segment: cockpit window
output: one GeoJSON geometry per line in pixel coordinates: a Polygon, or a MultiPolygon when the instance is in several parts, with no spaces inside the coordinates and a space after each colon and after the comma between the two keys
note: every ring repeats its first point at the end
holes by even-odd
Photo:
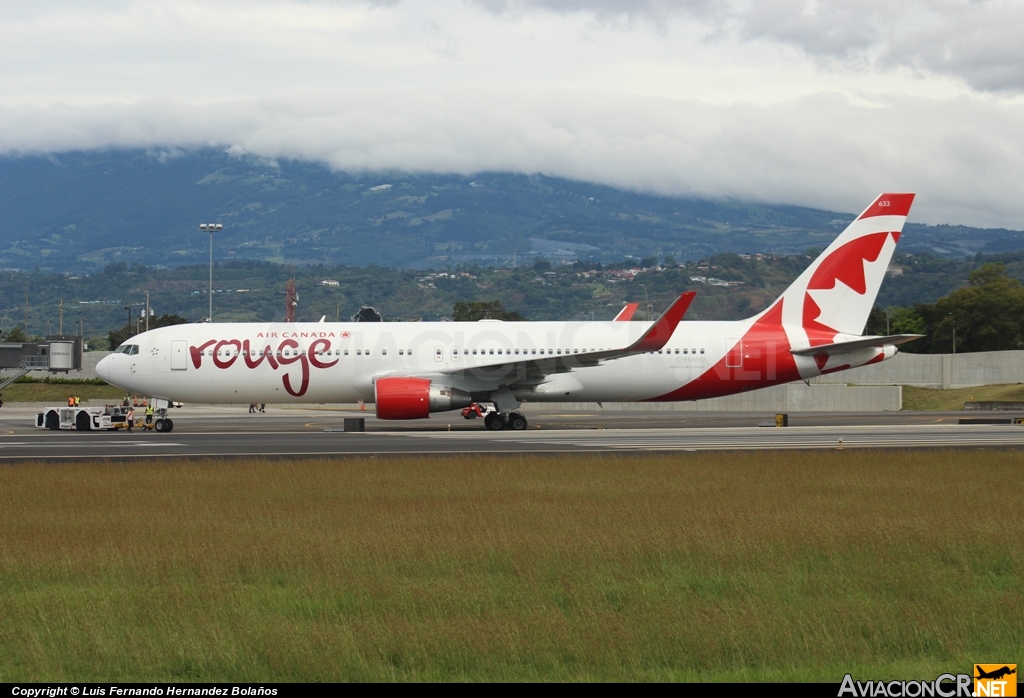
{"type": "Polygon", "coordinates": [[[118,353],[130,355],[137,355],[139,352],[139,345],[123,344],[116,349],[114,353],[118,353]]]}

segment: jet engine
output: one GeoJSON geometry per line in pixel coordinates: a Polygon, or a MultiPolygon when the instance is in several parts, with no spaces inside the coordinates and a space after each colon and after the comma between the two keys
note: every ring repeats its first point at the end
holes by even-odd
{"type": "Polygon", "coordinates": [[[375,383],[375,402],[376,416],[381,419],[402,420],[427,418],[431,412],[439,412],[459,409],[470,406],[473,401],[469,393],[449,386],[437,385],[427,379],[411,377],[388,377],[379,379],[375,383]]]}

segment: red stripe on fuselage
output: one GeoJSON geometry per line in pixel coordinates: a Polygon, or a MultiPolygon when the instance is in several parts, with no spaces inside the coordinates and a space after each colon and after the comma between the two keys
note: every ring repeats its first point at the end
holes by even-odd
{"type": "Polygon", "coordinates": [[[675,401],[703,399],[728,395],[800,379],[794,356],[790,352],[791,346],[782,326],[782,310],[784,298],[780,300],[752,325],[740,342],[742,363],[739,367],[726,366],[726,356],[694,380],[667,394],[654,398],[649,401],[675,401]]]}

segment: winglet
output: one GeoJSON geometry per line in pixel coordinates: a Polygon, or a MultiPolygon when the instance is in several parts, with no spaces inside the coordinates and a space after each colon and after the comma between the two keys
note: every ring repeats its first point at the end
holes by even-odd
{"type": "Polygon", "coordinates": [[[618,314],[613,321],[630,321],[633,317],[640,304],[637,301],[632,303],[628,303],[618,314]]]}
{"type": "Polygon", "coordinates": [[[693,290],[681,294],[637,342],[626,349],[630,353],[638,353],[661,350],[670,339],[680,321],[685,314],[696,294],[693,290]]]}

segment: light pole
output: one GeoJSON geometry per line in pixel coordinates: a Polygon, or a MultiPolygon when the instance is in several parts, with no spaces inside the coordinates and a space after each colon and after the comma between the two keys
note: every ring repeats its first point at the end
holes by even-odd
{"type": "Polygon", "coordinates": [[[652,307],[649,302],[648,297],[647,290],[644,284],[639,284],[643,289],[645,293],[645,307],[648,321],[652,321],[652,307]]]}
{"type": "Polygon", "coordinates": [[[951,320],[952,326],[952,352],[954,356],[956,353],[956,345],[955,318],[952,313],[947,315],[951,320]]]}
{"type": "Polygon", "coordinates": [[[213,259],[213,234],[222,230],[222,224],[218,223],[204,223],[199,225],[199,229],[210,234],[209,270],[209,309],[208,322],[212,322],[212,281],[213,259]]]}
{"type": "Polygon", "coordinates": [[[890,323],[889,312],[886,307],[876,303],[875,306],[882,310],[885,315],[886,321],[886,336],[890,336],[890,323]]]}

